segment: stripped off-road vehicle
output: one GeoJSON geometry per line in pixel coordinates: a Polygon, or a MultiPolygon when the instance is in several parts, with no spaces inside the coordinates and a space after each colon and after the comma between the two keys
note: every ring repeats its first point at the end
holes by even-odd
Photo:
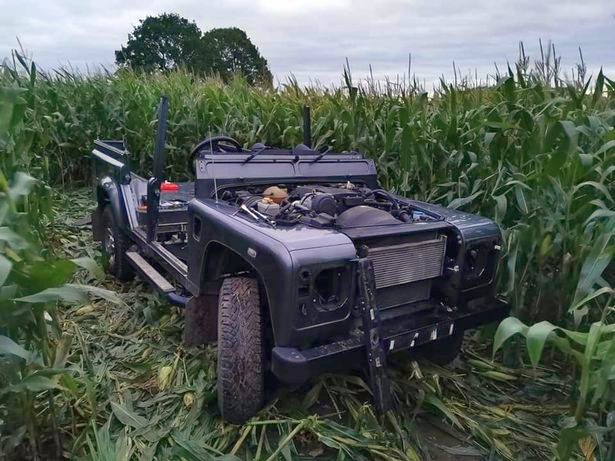
{"type": "Polygon", "coordinates": [[[356,152],[339,153],[315,151],[309,147],[309,125],[304,127],[305,143],[289,150],[258,144],[246,149],[232,138],[217,136],[196,143],[189,160],[196,176],[195,182],[169,183],[165,178],[164,155],[167,103],[163,97],[160,107],[152,175],[148,180],[130,171],[129,152],[122,141],[96,141],[93,152],[98,205],[93,215],[94,235],[101,244],[107,270],[121,280],[129,280],[136,272],[174,304],[185,307],[184,341],[192,345],[217,341],[218,403],[223,418],[240,423],[255,414],[264,403],[267,376],[272,373],[280,382],[298,384],[324,371],[364,368],[367,372],[377,406],[383,412],[393,404],[386,370],[388,354],[408,349],[442,364],[453,359],[460,350],[465,330],[505,317],[508,307],[495,296],[495,279],[501,247],[501,232],[490,219],[393,195],[379,186],[374,161],[356,152]]]}

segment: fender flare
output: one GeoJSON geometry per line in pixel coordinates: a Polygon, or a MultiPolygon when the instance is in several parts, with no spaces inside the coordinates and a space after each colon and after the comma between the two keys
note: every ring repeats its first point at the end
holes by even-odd
{"type": "Polygon", "coordinates": [[[129,227],[128,220],[123,204],[123,196],[121,191],[112,179],[108,177],[104,177],[100,181],[96,189],[98,206],[97,212],[101,213],[105,206],[109,205],[111,208],[114,220],[120,229],[126,232],[130,231],[129,227]]]}
{"type": "MultiPolygon", "coordinates": [[[[270,303],[269,288],[260,270],[250,261],[225,243],[215,240],[209,242],[204,249],[202,261],[200,268],[201,279],[200,286],[206,286],[210,283],[216,283],[220,276],[224,272],[222,266],[216,266],[216,269],[221,272],[214,274],[207,274],[207,265],[211,261],[216,264],[215,257],[210,253],[220,251],[227,252],[231,254],[244,264],[252,272],[256,275],[256,278],[262,290],[261,299],[265,301],[265,308],[264,315],[273,327],[272,313],[270,309],[270,303]]],[[[275,330],[274,335],[275,338],[275,330]]]]}

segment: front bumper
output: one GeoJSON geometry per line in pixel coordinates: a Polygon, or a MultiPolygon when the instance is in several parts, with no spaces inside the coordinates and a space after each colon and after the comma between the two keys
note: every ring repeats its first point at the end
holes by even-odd
{"type": "MultiPolygon", "coordinates": [[[[420,312],[401,319],[397,318],[389,322],[385,321],[380,324],[380,334],[385,350],[390,353],[402,350],[416,348],[426,343],[451,336],[455,332],[467,330],[502,319],[508,315],[511,307],[501,299],[493,299],[468,311],[444,313],[430,313],[420,312]]],[[[346,370],[365,363],[366,352],[363,335],[357,335],[334,342],[303,350],[290,347],[274,347],[272,351],[272,371],[281,381],[290,384],[300,384],[312,377],[325,372],[346,370]]]]}

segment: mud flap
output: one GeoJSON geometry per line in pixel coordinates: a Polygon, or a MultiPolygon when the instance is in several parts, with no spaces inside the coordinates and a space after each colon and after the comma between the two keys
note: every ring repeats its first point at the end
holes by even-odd
{"type": "Polygon", "coordinates": [[[391,392],[391,386],[386,363],[386,352],[382,342],[379,329],[380,317],[375,298],[376,288],[372,261],[366,258],[360,258],[358,262],[359,288],[359,304],[362,316],[370,383],[375,404],[378,412],[382,416],[392,409],[393,402],[391,392]]]}
{"type": "Polygon", "coordinates": [[[214,343],[217,339],[218,317],[218,292],[215,293],[205,293],[197,297],[191,297],[186,304],[184,312],[184,322],[183,341],[186,346],[196,346],[214,343]]]}
{"type": "Polygon", "coordinates": [[[93,234],[93,240],[97,242],[102,242],[104,238],[104,229],[102,215],[102,209],[97,206],[96,210],[91,213],[91,222],[93,234]]]}

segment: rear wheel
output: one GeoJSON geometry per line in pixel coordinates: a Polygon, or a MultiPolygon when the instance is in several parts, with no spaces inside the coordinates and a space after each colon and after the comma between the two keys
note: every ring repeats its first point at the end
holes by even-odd
{"type": "Polygon", "coordinates": [[[420,354],[427,359],[432,362],[439,365],[447,365],[457,358],[461,351],[464,335],[462,331],[454,332],[451,336],[428,343],[421,347],[420,354]]]}
{"type": "Polygon", "coordinates": [[[232,423],[241,424],[257,413],[264,403],[264,379],[265,373],[264,332],[258,284],[255,279],[244,277],[231,277],[224,280],[220,290],[218,312],[218,340],[217,383],[218,405],[223,418],[232,423]]]}
{"type": "Polygon", "coordinates": [[[134,271],[127,258],[126,253],[129,249],[131,244],[130,239],[126,235],[119,227],[115,221],[111,207],[108,205],[104,208],[102,217],[103,229],[103,235],[101,249],[103,257],[103,265],[106,271],[113,275],[121,281],[128,281],[134,277],[134,271]]]}

